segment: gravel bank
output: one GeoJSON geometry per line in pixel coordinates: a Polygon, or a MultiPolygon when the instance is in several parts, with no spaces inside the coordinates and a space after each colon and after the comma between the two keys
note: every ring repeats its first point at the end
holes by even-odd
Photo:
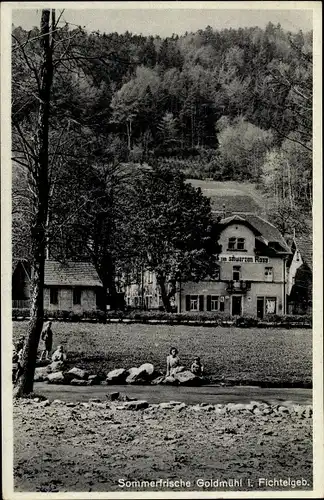
{"type": "MultiPolygon", "coordinates": [[[[304,485],[296,485],[296,489],[312,489],[312,411],[310,405],[268,405],[264,403],[237,404],[193,405],[188,406],[181,402],[153,404],[122,401],[107,402],[98,400],[80,403],[56,401],[21,400],[14,402],[14,424],[15,430],[14,459],[15,491],[69,492],[74,491],[125,491],[118,480],[131,481],[155,481],[161,479],[170,481],[181,480],[188,485],[172,489],[177,491],[186,490],[224,491],[224,486],[210,481],[231,480],[241,480],[241,484],[231,489],[238,490],[267,489],[265,485],[258,482],[259,478],[290,480],[290,485],[271,489],[291,489],[294,481],[304,479],[304,485]],[[197,484],[198,478],[205,481],[197,484]]],[[[127,491],[141,491],[160,490],[165,488],[134,484],[127,491]]]]}

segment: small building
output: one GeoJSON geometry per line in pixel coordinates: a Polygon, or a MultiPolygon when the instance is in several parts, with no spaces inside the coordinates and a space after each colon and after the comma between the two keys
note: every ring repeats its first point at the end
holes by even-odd
{"type": "Polygon", "coordinates": [[[313,283],[312,274],[312,259],[312,242],[310,237],[306,236],[294,237],[291,243],[291,249],[292,253],[287,264],[287,279],[288,313],[293,314],[312,314],[312,287],[313,283]]]}
{"type": "MultiPolygon", "coordinates": [[[[45,260],[44,289],[44,309],[52,311],[61,310],[79,313],[86,311],[96,310],[102,305],[103,287],[98,275],[93,265],[89,262],[73,262],[61,263],[57,261],[49,260],[45,260]]],[[[23,260],[19,260],[14,263],[12,279],[12,304],[13,308],[30,308],[30,292],[31,272],[29,263],[23,260]]]]}

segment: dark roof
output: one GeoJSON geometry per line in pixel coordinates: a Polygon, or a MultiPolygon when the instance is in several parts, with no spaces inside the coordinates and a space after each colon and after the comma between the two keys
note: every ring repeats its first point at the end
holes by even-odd
{"type": "Polygon", "coordinates": [[[303,262],[306,264],[312,269],[313,263],[313,251],[311,238],[307,236],[303,236],[299,237],[295,237],[294,242],[295,242],[295,246],[299,251],[301,255],[303,262]]]}
{"type": "Polygon", "coordinates": [[[45,260],[45,276],[44,283],[45,285],[70,286],[78,286],[91,287],[102,286],[102,285],[97,272],[92,264],[88,262],[74,262],[70,261],[64,264],[57,261],[45,260]]]}
{"type": "Polygon", "coordinates": [[[261,241],[262,241],[268,245],[271,244],[279,244],[283,252],[290,253],[290,250],[288,246],[280,232],[276,227],[269,222],[262,218],[254,214],[249,213],[245,213],[235,214],[235,212],[232,216],[221,219],[220,223],[226,225],[231,224],[236,222],[247,223],[250,227],[254,229],[255,234],[260,237],[261,241]]]}

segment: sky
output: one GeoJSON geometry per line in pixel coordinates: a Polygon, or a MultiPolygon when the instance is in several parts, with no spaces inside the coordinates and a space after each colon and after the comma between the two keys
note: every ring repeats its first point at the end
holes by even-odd
{"type": "MultiPolygon", "coordinates": [[[[112,32],[124,33],[126,31],[139,34],[150,35],[170,36],[174,33],[179,35],[204,28],[209,25],[214,29],[234,28],[255,26],[264,27],[270,21],[275,24],[280,23],[283,28],[292,31],[302,30],[307,31],[312,29],[312,10],[308,9],[298,10],[232,9],[180,8],[156,8],[152,9],[144,8],[130,9],[124,4],[123,8],[89,9],[84,7],[80,10],[66,9],[63,14],[62,19],[67,22],[82,26],[89,31],[112,32]]],[[[12,21],[15,26],[19,25],[26,29],[30,29],[34,26],[39,26],[40,16],[40,10],[30,9],[12,10],[12,21]]],[[[209,2],[209,4],[216,4],[216,2],[209,2]]],[[[191,4],[197,6],[198,2],[191,4]]]]}

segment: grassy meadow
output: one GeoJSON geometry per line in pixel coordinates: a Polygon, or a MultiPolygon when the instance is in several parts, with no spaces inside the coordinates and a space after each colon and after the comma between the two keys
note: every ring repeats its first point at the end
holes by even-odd
{"type": "MultiPolygon", "coordinates": [[[[215,382],[223,379],[231,382],[244,383],[251,382],[267,384],[310,386],[312,378],[312,329],[292,329],[288,330],[271,328],[267,329],[224,327],[208,327],[129,324],[101,324],[53,322],[54,347],[62,343],[67,351],[70,365],[88,369],[92,373],[101,372],[106,373],[115,368],[129,368],[147,362],[153,363],[156,368],[164,372],[166,368],[166,358],[171,346],[177,346],[182,364],[189,368],[194,356],[199,355],[211,380],[215,382]]],[[[14,339],[26,333],[27,322],[13,322],[13,331],[14,339]]]]}

